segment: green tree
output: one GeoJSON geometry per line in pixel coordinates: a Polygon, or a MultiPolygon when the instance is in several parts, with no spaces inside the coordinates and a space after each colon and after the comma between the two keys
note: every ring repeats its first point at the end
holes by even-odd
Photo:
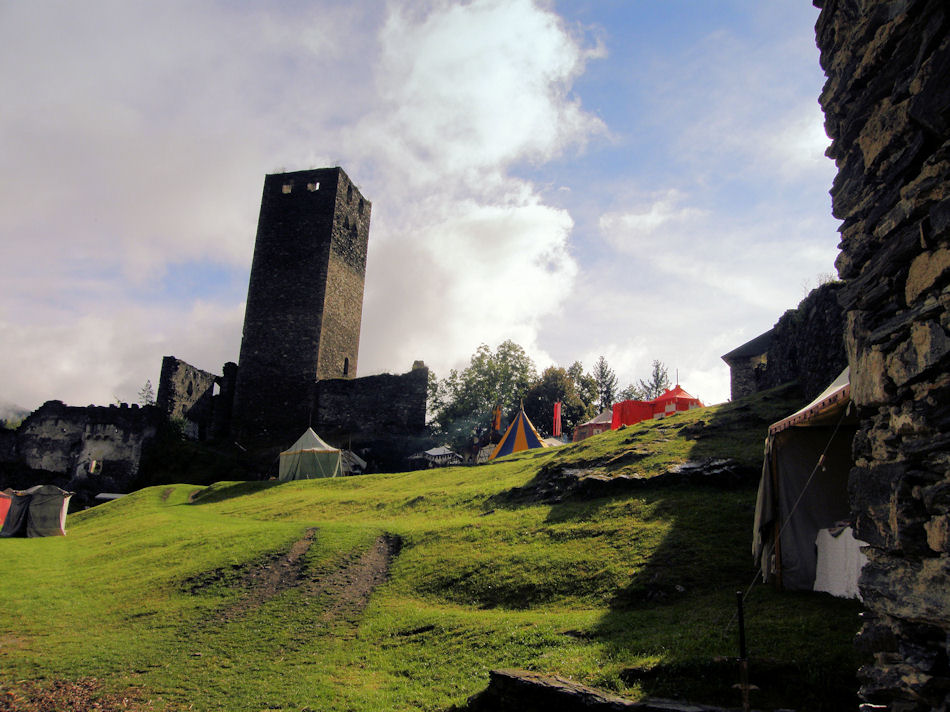
{"type": "Polygon", "coordinates": [[[615,373],[609,366],[604,356],[600,356],[595,366],[593,377],[597,385],[597,391],[601,410],[611,407],[617,395],[617,378],[615,373]]]}
{"type": "Polygon", "coordinates": [[[552,366],[545,370],[527,392],[524,398],[525,412],[537,429],[545,435],[552,435],[554,405],[557,401],[562,403],[562,433],[571,434],[575,426],[589,418],[588,408],[577,394],[574,381],[565,368],[552,366]]]}
{"type": "Polygon", "coordinates": [[[640,380],[639,386],[644,396],[644,400],[650,400],[654,399],[663,393],[670,385],[667,368],[658,360],[654,360],[652,366],[651,378],[647,381],[640,380]]]}
{"type": "Polygon", "coordinates": [[[155,394],[150,379],[147,379],[145,383],[138,393],[138,399],[140,404],[144,406],[155,405],[155,394]]]}
{"type": "Polygon", "coordinates": [[[595,379],[589,373],[585,373],[581,362],[576,361],[568,367],[567,372],[574,383],[576,393],[582,402],[591,412],[591,418],[595,413],[598,397],[597,384],[595,379]]]}
{"type": "Polygon", "coordinates": [[[628,384],[624,389],[620,391],[617,397],[618,402],[626,400],[649,400],[645,397],[643,389],[634,384],[628,384]]]}
{"type": "Polygon", "coordinates": [[[499,345],[494,354],[485,343],[479,346],[468,367],[461,371],[451,370],[448,377],[429,390],[433,411],[432,424],[436,432],[452,442],[455,447],[462,447],[479,428],[488,426],[492,411],[496,404],[501,406],[502,412],[510,417],[517,411],[521,400],[537,377],[535,366],[522,347],[509,340],[499,345]]]}

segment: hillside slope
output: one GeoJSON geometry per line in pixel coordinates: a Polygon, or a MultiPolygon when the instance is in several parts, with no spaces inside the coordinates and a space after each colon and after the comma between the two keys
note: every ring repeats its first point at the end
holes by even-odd
{"type": "MultiPolygon", "coordinates": [[[[299,482],[223,482],[210,486],[153,487],[69,518],[67,538],[0,541],[8,575],[0,580],[0,709],[21,709],[66,681],[81,685],[107,709],[447,710],[483,688],[492,667],[519,667],[554,673],[634,697],[648,693],[737,706],[733,612],[736,590],[746,590],[754,575],[750,552],[750,529],[765,426],[796,406],[780,391],[598,436],[577,445],[526,453],[486,466],[299,482]],[[676,464],[730,457],[726,476],[668,475],[676,464]]],[[[759,708],[848,709],[857,665],[851,647],[859,605],[817,594],[779,594],[757,584],[747,600],[748,635],[759,708]]]]}

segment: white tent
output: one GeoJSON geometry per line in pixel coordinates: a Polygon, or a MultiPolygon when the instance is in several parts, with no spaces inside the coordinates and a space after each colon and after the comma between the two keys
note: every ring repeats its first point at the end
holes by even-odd
{"type": "Polygon", "coordinates": [[[849,471],[852,465],[851,443],[856,431],[856,417],[849,411],[850,397],[849,370],[845,369],[821,394],[805,407],[770,426],[756,506],[753,540],[753,555],[766,580],[788,590],[824,590],[840,596],[856,596],[858,574],[865,558],[859,549],[864,543],[853,538],[849,525],[851,516],[847,488],[849,471]]]}
{"type": "Polygon", "coordinates": [[[333,477],[341,475],[341,451],[326,443],[309,427],[296,442],[287,450],[280,453],[279,462],[279,481],[333,477]]]}

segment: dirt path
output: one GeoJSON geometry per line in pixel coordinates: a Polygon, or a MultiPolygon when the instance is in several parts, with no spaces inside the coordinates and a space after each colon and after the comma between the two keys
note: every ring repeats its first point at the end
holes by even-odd
{"type": "Polygon", "coordinates": [[[326,596],[329,600],[328,606],[322,617],[324,621],[341,620],[353,620],[365,609],[375,588],[387,580],[391,564],[401,549],[401,540],[398,536],[388,534],[378,537],[372,546],[360,555],[349,557],[340,568],[319,580],[310,581],[307,585],[306,593],[316,596],[326,596]]]}
{"type": "Polygon", "coordinates": [[[401,547],[401,541],[398,536],[387,534],[379,536],[371,547],[362,553],[355,553],[345,558],[341,566],[318,578],[309,578],[302,559],[310,547],[316,534],[316,529],[309,529],[305,537],[294,543],[288,552],[269,562],[260,564],[246,574],[242,583],[245,590],[244,596],[221,613],[218,619],[224,622],[242,617],[283,591],[300,585],[307,596],[328,601],[322,620],[329,621],[340,619],[351,620],[360,614],[367,606],[373,590],[387,579],[391,564],[401,547]]]}

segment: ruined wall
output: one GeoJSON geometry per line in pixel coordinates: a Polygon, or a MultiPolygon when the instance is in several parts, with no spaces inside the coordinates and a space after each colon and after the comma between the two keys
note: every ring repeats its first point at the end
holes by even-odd
{"type": "Polygon", "coordinates": [[[157,407],[151,406],[140,408],[136,405],[72,407],[57,401],[48,401],[27,417],[16,431],[16,460],[29,468],[61,474],[69,478],[68,488],[85,487],[88,480],[102,483],[99,488],[120,491],[131,482],[138,471],[143,446],[154,437],[163,416],[157,407]]]}
{"type": "Polygon", "coordinates": [[[755,367],[756,391],[769,389],[793,381],[798,382],[805,399],[812,399],[824,390],[847,365],[846,354],[843,341],[844,323],[843,311],[838,301],[838,295],[843,287],[842,283],[828,283],[811,291],[795,310],[788,310],[773,327],[765,362],[755,367]]]}
{"type": "Polygon", "coordinates": [[[205,436],[206,426],[210,424],[213,414],[214,385],[218,379],[214,374],[202,370],[172,356],[163,357],[156,406],[171,419],[184,417],[189,423],[187,435],[195,439],[201,439],[205,436]]]}
{"type": "Polygon", "coordinates": [[[234,433],[241,438],[288,430],[308,421],[311,389],[316,378],[342,378],[345,363],[350,377],[356,372],[370,206],[339,167],[266,175],[251,271],[234,401],[234,433]]]}
{"type": "Polygon", "coordinates": [[[315,392],[314,428],[339,442],[340,437],[359,439],[385,437],[393,438],[418,435],[424,431],[425,423],[428,369],[423,366],[401,375],[380,374],[353,380],[333,379],[317,382],[315,392]]]}
{"type": "Polygon", "coordinates": [[[843,341],[844,314],[837,298],[844,285],[839,282],[831,282],[814,289],[801,301],[796,309],[786,311],[771,330],[760,335],[722,357],[730,367],[731,395],[733,400],[791,382],[797,382],[804,398],[810,400],[819,394],[848,365],[843,341]]]}
{"type": "Polygon", "coordinates": [[[828,78],[820,99],[826,115],[826,129],[833,142],[828,152],[839,168],[832,190],[834,216],[842,220],[838,271],[847,284],[840,297],[847,314],[845,340],[851,371],[851,393],[860,418],[849,487],[858,536],[871,544],[860,584],[869,615],[860,635],[861,645],[873,654],[873,664],[861,669],[863,698],[895,710],[948,709],[950,672],[947,659],[950,628],[950,351],[950,94],[950,5],[944,0],[825,0],[815,29],[823,67],[828,78]]]}

